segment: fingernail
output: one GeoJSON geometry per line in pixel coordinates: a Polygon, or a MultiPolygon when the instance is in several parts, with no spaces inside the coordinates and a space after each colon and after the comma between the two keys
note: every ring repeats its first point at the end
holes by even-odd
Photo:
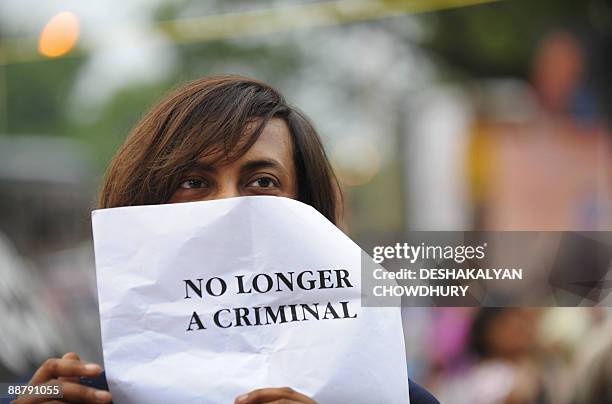
{"type": "Polygon", "coordinates": [[[99,390],[94,393],[96,399],[100,401],[110,401],[111,399],[111,395],[109,392],[101,390],[99,390]]]}
{"type": "Polygon", "coordinates": [[[244,394],[239,396],[236,398],[236,403],[246,403],[248,400],[248,394],[244,394]]]}
{"type": "Polygon", "coordinates": [[[87,371],[99,371],[101,370],[100,366],[96,364],[90,363],[91,364],[86,364],[84,365],[84,369],[87,371]]]}

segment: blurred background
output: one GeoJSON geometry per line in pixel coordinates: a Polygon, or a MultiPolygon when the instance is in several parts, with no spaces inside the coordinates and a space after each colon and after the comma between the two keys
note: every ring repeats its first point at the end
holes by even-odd
{"type": "MultiPolygon", "coordinates": [[[[113,0],[100,1],[8,0],[0,3],[0,381],[26,381],[45,358],[74,350],[87,360],[102,361],[89,216],[106,164],[140,116],[167,92],[185,81],[216,73],[239,73],[269,82],[313,119],[322,136],[346,195],[344,230],[361,245],[396,238],[410,230],[612,230],[612,6],[606,0],[439,0],[381,1],[113,0]]],[[[445,403],[612,403],[612,312],[605,308],[404,308],[409,376],[430,389],[445,403]]]]}

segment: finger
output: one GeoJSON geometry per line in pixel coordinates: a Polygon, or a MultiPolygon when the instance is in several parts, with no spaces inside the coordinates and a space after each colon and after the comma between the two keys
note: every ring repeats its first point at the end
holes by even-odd
{"type": "Polygon", "coordinates": [[[109,403],[113,400],[110,392],[89,387],[75,383],[67,382],[60,382],[63,387],[63,400],[66,401],[78,403],[109,403]]]}
{"type": "Polygon", "coordinates": [[[71,352],[64,354],[62,357],[62,359],[81,360],[80,359],[79,355],[73,352],[71,352]]]}
{"type": "MultiPolygon", "coordinates": [[[[73,352],[65,353],[62,357],[62,359],[80,360],[80,359],[79,355],[73,352]]],[[[78,383],[79,379],[79,377],[60,377],[61,380],[65,380],[73,382],[78,383]]]]}
{"type": "Polygon", "coordinates": [[[92,363],[85,364],[77,360],[52,358],[45,361],[41,367],[36,372],[32,378],[30,384],[38,384],[43,383],[55,378],[62,377],[77,377],[84,376],[93,377],[98,375],[103,370],[99,365],[92,363]]]}
{"type": "Polygon", "coordinates": [[[236,404],[249,404],[268,403],[276,400],[287,399],[285,400],[295,401],[299,403],[315,404],[315,401],[304,395],[288,387],[281,388],[268,388],[258,389],[244,395],[237,397],[235,401],[236,404]]]}

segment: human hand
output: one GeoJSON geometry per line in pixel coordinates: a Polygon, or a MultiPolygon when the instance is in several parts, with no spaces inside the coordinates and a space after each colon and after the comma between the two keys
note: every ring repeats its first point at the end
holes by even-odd
{"type": "Polygon", "coordinates": [[[61,386],[63,391],[63,398],[59,399],[45,397],[23,396],[16,399],[10,404],[66,403],[66,402],[91,403],[110,403],[112,399],[110,392],[87,387],[79,384],[79,377],[95,377],[103,371],[100,365],[81,361],[78,355],[74,353],[67,353],[61,359],[57,358],[51,358],[46,360],[35,373],[29,384],[34,385],[52,384],[61,386]]]}

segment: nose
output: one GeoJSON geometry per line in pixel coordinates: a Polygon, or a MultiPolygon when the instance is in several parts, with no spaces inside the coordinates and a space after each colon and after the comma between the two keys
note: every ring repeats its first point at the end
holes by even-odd
{"type": "Polygon", "coordinates": [[[225,183],[220,185],[218,190],[213,197],[213,199],[225,199],[230,198],[237,197],[241,196],[239,188],[237,184],[231,183],[225,183]]]}

